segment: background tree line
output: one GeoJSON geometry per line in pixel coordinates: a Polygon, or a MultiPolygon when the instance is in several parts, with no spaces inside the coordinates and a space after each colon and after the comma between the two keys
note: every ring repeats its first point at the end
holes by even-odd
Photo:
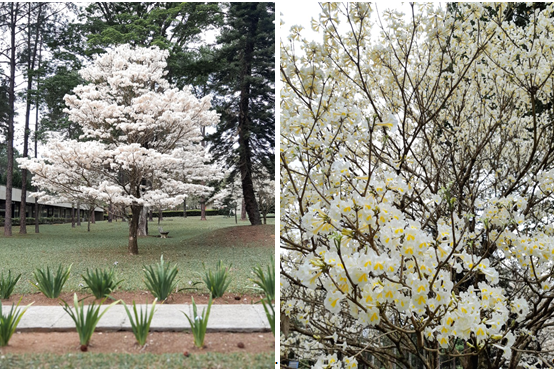
{"type": "MultiPolygon", "coordinates": [[[[0,29],[3,35],[0,47],[0,181],[6,185],[6,215],[4,235],[11,236],[12,187],[30,188],[30,180],[26,170],[21,171],[15,165],[14,157],[37,156],[40,140],[46,140],[45,133],[56,132],[68,139],[76,139],[81,135],[80,128],[68,119],[63,98],[76,86],[83,82],[77,71],[90,63],[94,57],[120,44],[129,44],[133,46],[156,46],[170,52],[166,78],[178,87],[191,85],[196,96],[201,97],[210,93],[215,96],[213,103],[221,117],[214,133],[204,133],[205,141],[216,159],[224,163],[232,177],[239,176],[249,220],[253,225],[261,223],[253,182],[255,164],[263,166],[272,177],[274,172],[274,3],[148,3],[98,2],[83,8],[71,3],[0,3],[0,29]],[[16,136],[15,127],[24,121],[23,137],[16,136]],[[216,35],[211,43],[205,42],[205,35],[216,35]]],[[[22,191],[20,233],[26,233],[25,211],[26,207],[25,191],[22,191]]],[[[38,233],[38,217],[34,230],[38,233]]]]}

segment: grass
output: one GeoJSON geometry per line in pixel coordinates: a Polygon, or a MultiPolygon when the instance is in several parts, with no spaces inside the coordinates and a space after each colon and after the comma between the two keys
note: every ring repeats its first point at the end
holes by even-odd
{"type": "MultiPolygon", "coordinates": [[[[232,244],[225,238],[216,239],[207,237],[213,232],[224,228],[237,226],[234,219],[221,216],[212,216],[206,221],[200,221],[198,217],[180,218],[167,218],[161,223],[165,231],[169,231],[170,238],[166,239],[151,237],[139,238],[139,256],[131,256],[127,254],[128,225],[124,222],[109,223],[104,221],[91,225],[91,232],[87,232],[86,224],[72,229],[70,224],[50,225],[41,225],[39,234],[31,233],[22,236],[14,231],[14,236],[7,238],[0,234],[0,258],[2,262],[0,272],[10,269],[16,274],[22,273],[21,279],[14,289],[14,294],[36,292],[36,288],[26,282],[32,279],[32,272],[37,268],[43,268],[47,265],[57,265],[61,261],[68,265],[72,264],[71,274],[63,292],[79,291],[85,292],[86,285],[81,276],[87,269],[114,267],[118,279],[124,279],[118,290],[133,291],[146,289],[143,279],[143,266],[158,263],[162,254],[167,262],[179,266],[179,289],[193,287],[187,283],[198,281],[204,270],[202,263],[211,266],[222,260],[234,266],[230,273],[232,280],[228,291],[235,293],[252,293],[257,292],[250,278],[252,267],[269,263],[270,257],[275,255],[275,247],[269,248],[259,243],[244,241],[232,244]]],[[[274,235],[274,219],[268,219],[267,235],[274,235]]],[[[158,235],[155,222],[149,224],[151,235],[158,235]]],[[[209,293],[203,284],[198,284],[198,293],[209,293]]],[[[246,228],[247,222],[240,222],[246,228]]]]}
{"type": "Polygon", "coordinates": [[[97,353],[74,353],[63,355],[47,353],[33,354],[17,355],[13,354],[0,355],[0,368],[34,368],[38,369],[45,368],[111,368],[123,369],[136,368],[189,368],[193,369],[208,368],[274,368],[275,364],[274,353],[255,354],[239,353],[219,354],[221,353],[192,354],[188,357],[184,357],[183,354],[177,353],[156,355],[147,353],[141,354],[127,354],[113,353],[109,354],[97,353]]]}

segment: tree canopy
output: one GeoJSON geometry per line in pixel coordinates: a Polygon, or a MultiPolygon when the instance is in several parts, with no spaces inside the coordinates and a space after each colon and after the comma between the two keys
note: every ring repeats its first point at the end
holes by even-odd
{"type": "Polygon", "coordinates": [[[80,75],[88,84],[77,86],[73,91],[74,95],[65,95],[67,118],[81,127],[85,141],[51,139],[43,159],[19,160],[20,165],[34,174],[33,183],[43,191],[52,193],[57,200],[74,201],[80,198],[97,204],[130,206],[133,215],[130,225],[128,253],[138,254],[137,233],[139,215],[144,206],[155,205],[173,206],[181,203],[186,195],[207,193],[212,189],[195,183],[216,176],[216,169],[208,164],[210,158],[201,145],[201,128],[215,123],[218,118],[216,112],[210,109],[210,95],[198,100],[191,92],[190,88],[180,89],[174,87],[164,78],[168,52],[155,47],[145,48],[123,45],[96,58],[93,65],[80,71],[80,75]]]}
{"type": "Polygon", "coordinates": [[[549,365],[553,354],[542,351],[554,322],[553,192],[554,188],[554,113],[548,107],[554,92],[553,4],[531,10],[527,23],[516,24],[507,13],[512,4],[462,4],[446,9],[428,4],[413,4],[411,15],[388,9],[375,17],[370,3],[324,3],[311,28],[322,35],[321,42],[305,40],[301,26],[291,26],[289,36],[281,41],[281,186],[281,279],[282,361],[290,356],[320,367],[441,367],[488,368],[549,365]]]}

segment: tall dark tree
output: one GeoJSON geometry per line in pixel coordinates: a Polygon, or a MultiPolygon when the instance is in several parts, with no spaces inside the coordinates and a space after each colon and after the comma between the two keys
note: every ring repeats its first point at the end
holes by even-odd
{"type": "MultiPolygon", "coordinates": [[[[26,99],[25,125],[24,130],[23,153],[23,157],[28,157],[30,130],[30,116],[32,100],[32,92],[34,73],[35,67],[37,63],[38,47],[40,43],[41,24],[44,20],[44,9],[47,5],[43,3],[27,3],[27,24],[25,29],[26,33],[26,44],[25,48],[26,60],[26,76],[27,80],[26,99]]],[[[28,171],[23,168],[21,174],[22,180],[20,210],[20,234],[26,234],[26,213],[27,205],[26,201],[27,191],[27,181],[28,171]]]]}
{"type": "Polygon", "coordinates": [[[275,24],[274,3],[263,3],[248,2],[244,3],[231,3],[227,12],[225,25],[218,40],[219,49],[216,53],[217,71],[213,76],[214,86],[218,96],[217,103],[221,118],[216,132],[208,137],[212,142],[211,151],[218,159],[224,159],[229,167],[240,173],[243,195],[248,216],[252,225],[261,225],[261,219],[255,195],[252,178],[253,163],[256,161],[272,169],[274,165],[275,122],[274,117],[274,70],[275,24]]]}
{"type": "Polygon", "coordinates": [[[16,78],[16,73],[18,42],[17,36],[20,32],[20,23],[24,15],[24,4],[20,3],[0,3],[0,29],[6,37],[7,45],[2,45],[2,49],[1,54],[7,59],[9,67],[8,108],[7,136],[6,140],[7,156],[6,181],[6,191],[4,231],[4,236],[12,236],[12,192],[13,180],[14,128],[15,104],[16,96],[15,92],[16,78]]]}
{"type": "MultiPolygon", "coordinates": [[[[7,79],[3,77],[0,72],[0,145],[3,145],[1,139],[7,137],[7,132],[9,116],[9,106],[8,102],[9,98],[9,84],[7,79]]],[[[3,170],[0,167],[0,177],[3,170]]]]}

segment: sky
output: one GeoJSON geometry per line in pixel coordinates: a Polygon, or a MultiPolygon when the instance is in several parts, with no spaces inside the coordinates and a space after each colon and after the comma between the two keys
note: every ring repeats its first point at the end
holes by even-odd
{"type": "MultiPolygon", "coordinates": [[[[316,18],[317,19],[321,9],[317,1],[294,1],[287,0],[283,1],[277,1],[277,13],[281,12],[281,18],[285,23],[284,27],[278,34],[282,37],[287,35],[292,25],[302,25],[305,29],[303,32],[306,38],[310,40],[319,41],[319,37],[315,32],[311,30],[311,19],[316,18]]],[[[378,11],[381,12],[386,9],[391,8],[402,10],[406,13],[410,11],[410,6],[408,2],[394,1],[378,1],[373,3],[378,11]]]]}

